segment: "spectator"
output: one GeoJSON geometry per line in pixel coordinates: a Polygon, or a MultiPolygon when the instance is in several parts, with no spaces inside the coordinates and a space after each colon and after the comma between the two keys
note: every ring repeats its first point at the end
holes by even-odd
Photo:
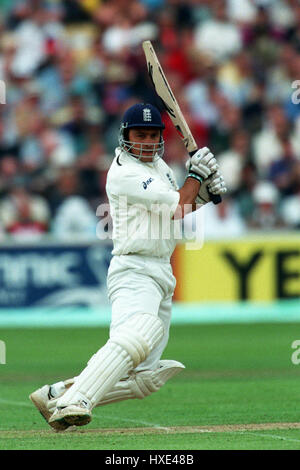
{"type": "Polygon", "coordinates": [[[199,77],[187,84],[184,91],[185,98],[195,119],[210,127],[216,125],[220,117],[219,106],[219,101],[226,98],[224,96],[220,91],[214,78],[217,70],[215,65],[207,56],[199,55],[197,60],[202,61],[202,66],[200,70],[198,70],[199,77]]]}
{"type": "Polygon", "coordinates": [[[74,167],[66,166],[62,165],[61,167],[57,167],[55,177],[51,186],[49,186],[47,193],[47,198],[49,201],[50,206],[52,215],[55,216],[56,212],[61,204],[69,197],[74,196],[81,196],[81,183],[79,174],[78,170],[74,167]]]}
{"type": "Polygon", "coordinates": [[[275,104],[279,101],[284,103],[291,100],[291,91],[292,93],[291,85],[294,80],[296,80],[296,76],[295,63],[298,57],[297,51],[295,49],[290,43],[284,43],[280,49],[278,56],[278,60],[274,64],[268,71],[266,94],[269,103],[275,104]]]}
{"type": "Polygon", "coordinates": [[[241,51],[225,64],[219,68],[217,79],[221,91],[229,101],[237,106],[242,107],[249,102],[253,95],[255,84],[252,68],[251,56],[245,51],[241,51]]]}
{"type": "Polygon", "coordinates": [[[243,182],[242,179],[242,171],[249,159],[249,147],[250,141],[249,134],[240,128],[231,135],[231,139],[229,148],[230,149],[218,155],[218,161],[220,166],[220,170],[226,182],[229,193],[235,193],[239,189],[243,182]]]}
{"type": "Polygon", "coordinates": [[[218,107],[219,118],[215,125],[210,127],[208,143],[208,146],[217,154],[224,151],[229,148],[230,144],[231,135],[239,129],[242,118],[241,109],[228,101],[217,91],[212,97],[218,107]]]}
{"type": "Polygon", "coordinates": [[[291,195],[299,191],[300,186],[299,171],[299,167],[300,161],[297,159],[292,147],[291,142],[287,139],[281,141],[282,149],[282,154],[280,158],[272,163],[270,167],[270,179],[281,193],[282,196],[286,196],[291,195]]]}
{"type": "Polygon", "coordinates": [[[0,120],[0,160],[8,156],[8,155],[12,157],[17,160],[18,160],[20,151],[20,147],[18,142],[9,140],[7,135],[5,135],[5,126],[3,120],[0,120]]]}
{"type": "Polygon", "coordinates": [[[39,196],[31,194],[26,190],[25,186],[16,180],[15,184],[8,193],[8,195],[2,200],[0,212],[1,223],[5,230],[5,232],[13,236],[17,240],[22,241],[38,239],[48,231],[48,227],[50,220],[50,214],[49,207],[46,200],[39,196]]]}
{"type": "Polygon", "coordinates": [[[245,46],[250,49],[252,57],[255,62],[258,72],[258,74],[260,69],[264,74],[268,69],[268,67],[272,66],[277,60],[280,42],[284,39],[284,31],[274,25],[271,20],[270,15],[270,11],[267,6],[259,5],[254,21],[243,30],[243,39],[245,46]]]}
{"type": "Polygon", "coordinates": [[[45,37],[42,26],[43,26],[43,10],[32,8],[30,2],[28,2],[27,8],[22,21],[19,24],[14,31],[14,36],[16,45],[16,49],[12,65],[12,71],[16,76],[23,77],[31,76],[34,74],[45,58],[45,50],[44,45],[45,41],[45,37]]]}
{"type": "Polygon", "coordinates": [[[18,162],[16,158],[12,155],[7,154],[0,159],[0,195],[5,195],[10,189],[14,182],[18,176],[20,170],[18,162]]]}
{"type": "Polygon", "coordinates": [[[264,181],[260,181],[255,187],[253,192],[254,210],[250,219],[249,224],[251,228],[267,230],[271,230],[283,227],[283,222],[281,219],[279,212],[279,195],[277,189],[270,182],[264,181]]]}
{"type": "Polygon", "coordinates": [[[238,25],[242,26],[250,24],[254,21],[257,11],[257,6],[254,1],[248,0],[227,0],[228,13],[228,17],[231,22],[238,25]]]}
{"type": "Polygon", "coordinates": [[[204,238],[207,240],[220,238],[220,233],[222,234],[222,238],[237,238],[247,234],[247,227],[244,220],[240,215],[236,202],[228,196],[220,205],[208,204],[202,210],[204,209],[204,238]]]}
{"type": "Polygon", "coordinates": [[[222,63],[230,58],[235,54],[241,50],[242,44],[242,40],[240,32],[238,28],[234,23],[229,21],[228,18],[225,0],[211,0],[213,17],[209,20],[199,24],[195,30],[195,42],[197,47],[204,52],[209,53],[213,59],[219,63],[222,63]]]}
{"type": "MultiPolygon", "coordinates": [[[[282,201],[280,209],[280,215],[286,227],[289,227],[293,229],[300,229],[300,191],[298,188],[298,192],[291,196],[287,197],[282,201]]],[[[300,181],[300,177],[299,164],[297,170],[297,174],[298,182],[300,181]]]]}
{"type": "Polygon", "coordinates": [[[73,195],[66,198],[58,207],[52,223],[52,229],[51,231],[55,238],[59,240],[67,240],[71,241],[78,240],[96,240],[96,228],[99,221],[86,200],[82,197],[73,195]]]}
{"type": "Polygon", "coordinates": [[[270,106],[267,110],[267,120],[264,128],[253,137],[253,142],[254,160],[258,170],[259,176],[267,178],[271,163],[278,160],[284,152],[283,148],[283,144],[287,142],[290,144],[296,158],[300,158],[300,139],[296,129],[291,126],[281,106],[277,104],[270,106]]]}

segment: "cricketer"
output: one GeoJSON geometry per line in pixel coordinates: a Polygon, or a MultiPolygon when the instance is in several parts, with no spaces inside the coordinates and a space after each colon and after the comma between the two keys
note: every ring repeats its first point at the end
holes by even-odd
{"type": "Polygon", "coordinates": [[[160,389],[171,377],[184,369],[184,365],[174,360],[160,360],[168,341],[171,316],[172,299],[176,282],[169,259],[175,248],[177,241],[172,230],[174,224],[188,213],[211,201],[208,193],[222,195],[227,191],[215,157],[207,147],[200,149],[187,160],[187,175],[183,185],[179,190],[172,170],[163,159],[164,148],[163,131],[165,127],[158,109],[150,104],[139,103],[129,108],[124,114],[120,129],[119,142],[114,159],[108,172],[106,187],[113,223],[113,256],[108,270],[107,283],[108,295],[111,305],[111,321],[108,341],[92,356],[84,369],[76,377],[50,385],[45,385],[31,394],[30,399],[52,428],[60,432],[73,425],[80,426],[88,424],[91,420],[94,407],[129,399],[137,398],[141,399],[160,389]],[[168,237],[157,227],[163,221],[168,223],[168,237]]]}

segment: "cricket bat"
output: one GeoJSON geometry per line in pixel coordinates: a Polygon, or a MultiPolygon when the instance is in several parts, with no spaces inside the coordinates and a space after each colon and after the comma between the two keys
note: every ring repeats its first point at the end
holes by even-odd
{"type": "MultiPolygon", "coordinates": [[[[183,115],[176,99],[173,93],[165,75],[150,40],[147,40],[142,43],[146,59],[148,69],[148,73],[151,81],[157,94],[161,99],[166,111],[167,112],[186,148],[191,157],[198,149],[196,142],[183,115]]],[[[210,194],[210,198],[214,204],[219,204],[222,200],[219,195],[210,194]]]]}

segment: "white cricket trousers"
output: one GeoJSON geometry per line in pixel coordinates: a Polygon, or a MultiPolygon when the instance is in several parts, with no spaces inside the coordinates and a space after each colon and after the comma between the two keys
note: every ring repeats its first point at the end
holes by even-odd
{"type": "Polygon", "coordinates": [[[169,259],[150,257],[139,255],[115,255],[112,259],[108,271],[107,281],[108,295],[111,305],[111,315],[110,334],[132,316],[136,314],[145,313],[152,314],[159,317],[162,321],[164,326],[164,335],[162,339],[151,352],[145,361],[138,365],[135,371],[148,370],[154,370],[158,368],[160,358],[168,342],[171,317],[172,299],[176,282],[169,259]]]}

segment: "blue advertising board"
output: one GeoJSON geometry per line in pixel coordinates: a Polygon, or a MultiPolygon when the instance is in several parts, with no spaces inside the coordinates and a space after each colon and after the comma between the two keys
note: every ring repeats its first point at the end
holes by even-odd
{"type": "Polygon", "coordinates": [[[0,308],[13,308],[45,306],[87,306],[100,305],[107,302],[106,277],[111,255],[112,245],[96,242],[83,244],[69,244],[17,245],[9,245],[0,247],[0,308]]]}

